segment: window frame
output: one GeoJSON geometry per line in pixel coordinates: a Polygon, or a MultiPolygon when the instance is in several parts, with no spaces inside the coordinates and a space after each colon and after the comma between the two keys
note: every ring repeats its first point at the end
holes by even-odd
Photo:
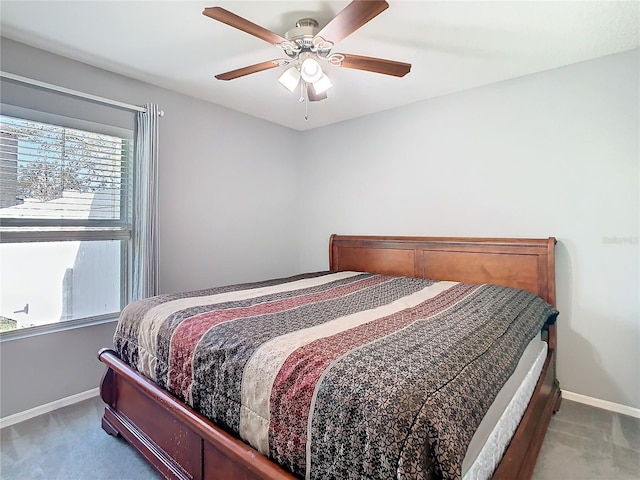
{"type": "Polygon", "coordinates": [[[44,324],[4,331],[0,331],[0,343],[7,340],[23,338],[44,333],[49,333],[87,326],[117,321],[121,310],[130,301],[131,293],[133,246],[133,202],[135,154],[134,141],[134,130],[69,117],[0,103],[0,114],[11,117],[94,133],[115,136],[127,142],[127,160],[129,169],[128,192],[121,196],[121,219],[36,219],[0,218],[0,244],[76,241],[120,241],[120,310],[103,314],[66,320],[59,320],[44,324]],[[128,218],[122,214],[123,210],[128,210],[128,218]]]}

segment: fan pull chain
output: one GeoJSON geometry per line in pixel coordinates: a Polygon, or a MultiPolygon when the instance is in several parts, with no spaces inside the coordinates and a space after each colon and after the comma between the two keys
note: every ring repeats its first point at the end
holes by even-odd
{"type": "Polygon", "coordinates": [[[300,83],[300,95],[299,102],[301,103],[305,102],[305,115],[304,117],[307,122],[308,118],[308,91],[306,82],[302,81],[300,83]]]}

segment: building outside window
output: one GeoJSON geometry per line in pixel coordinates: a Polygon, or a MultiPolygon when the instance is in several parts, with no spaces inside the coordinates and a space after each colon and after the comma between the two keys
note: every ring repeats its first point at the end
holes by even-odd
{"type": "Polygon", "coordinates": [[[115,135],[101,132],[99,128],[80,129],[0,115],[0,332],[62,323],[66,325],[116,318],[130,296],[132,205],[132,132],[115,135]]]}

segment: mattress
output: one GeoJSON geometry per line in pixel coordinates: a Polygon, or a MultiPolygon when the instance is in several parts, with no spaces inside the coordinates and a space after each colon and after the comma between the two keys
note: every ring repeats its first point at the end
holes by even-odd
{"type": "Polygon", "coordinates": [[[484,480],[490,478],[501,459],[523,415],[530,400],[542,370],[547,354],[547,344],[538,335],[529,344],[525,350],[514,372],[502,388],[482,420],[471,441],[462,464],[463,480],[484,480]]]}
{"type": "Polygon", "coordinates": [[[132,303],[123,310],[114,338],[115,349],[124,361],[221,427],[231,432],[300,478],[447,478],[462,479],[462,465],[468,445],[491,404],[515,370],[531,339],[538,336],[542,326],[558,314],[554,308],[530,292],[504,287],[368,274],[359,272],[318,272],[278,280],[159,296],[132,303]]]}

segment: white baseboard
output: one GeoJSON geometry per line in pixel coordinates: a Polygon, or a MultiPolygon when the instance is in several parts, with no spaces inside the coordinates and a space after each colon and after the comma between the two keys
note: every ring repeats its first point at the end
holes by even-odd
{"type": "Polygon", "coordinates": [[[95,388],[90,390],[73,395],[27,410],[5,417],[0,418],[0,429],[4,428],[35,417],[52,411],[75,403],[95,397],[99,395],[99,388],[95,388]]]}
{"type": "Polygon", "coordinates": [[[626,415],[631,416],[636,418],[640,418],[640,409],[612,402],[595,398],[564,390],[562,390],[562,398],[572,401],[585,404],[599,408],[626,415]]]}

